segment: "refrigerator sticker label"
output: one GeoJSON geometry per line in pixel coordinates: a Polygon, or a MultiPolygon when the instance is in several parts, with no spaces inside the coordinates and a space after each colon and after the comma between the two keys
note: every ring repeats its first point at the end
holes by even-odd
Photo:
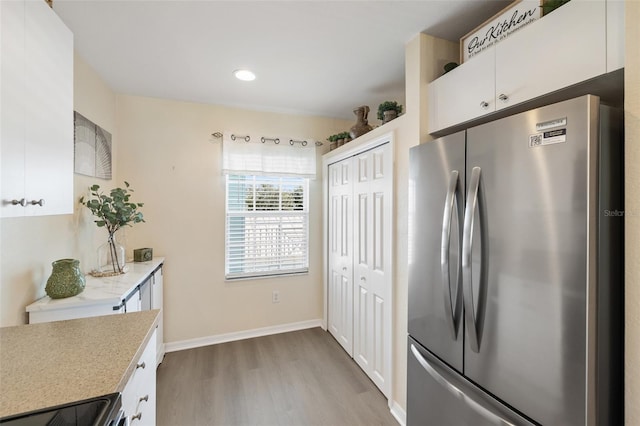
{"type": "Polygon", "coordinates": [[[566,128],[561,129],[534,134],[529,136],[529,147],[534,147],[554,144],[566,142],[566,128]]]}
{"type": "Polygon", "coordinates": [[[557,119],[539,123],[536,124],[536,131],[540,132],[551,128],[563,126],[566,126],[567,122],[567,118],[565,117],[563,118],[557,119]]]}

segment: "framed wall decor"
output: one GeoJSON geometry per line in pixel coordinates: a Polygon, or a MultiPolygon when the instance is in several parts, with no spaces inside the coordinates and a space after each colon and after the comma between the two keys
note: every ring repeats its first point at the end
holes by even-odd
{"type": "Polygon", "coordinates": [[[112,138],[111,134],[74,110],[74,173],[109,180],[112,178],[112,138]]]}

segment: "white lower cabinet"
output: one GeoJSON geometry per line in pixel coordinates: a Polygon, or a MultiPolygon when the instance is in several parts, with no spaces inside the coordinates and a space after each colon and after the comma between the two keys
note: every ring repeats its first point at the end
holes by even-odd
{"type": "Polygon", "coordinates": [[[392,271],[393,155],[391,142],[373,146],[328,166],[327,198],[328,210],[328,298],[328,330],[385,395],[389,396],[390,384],[392,332],[392,271]]]}
{"type": "Polygon", "coordinates": [[[157,347],[156,352],[157,360],[156,364],[159,365],[164,357],[165,349],[164,351],[163,326],[163,270],[161,265],[154,273],[152,277],[151,304],[151,309],[159,309],[160,311],[157,328],[157,347]]]}
{"type": "Polygon", "coordinates": [[[134,370],[122,393],[122,406],[128,419],[129,426],[148,425],[155,425],[156,421],[156,355],[157,335],[155,330],[152,336],[138,361],[134,370]]]}

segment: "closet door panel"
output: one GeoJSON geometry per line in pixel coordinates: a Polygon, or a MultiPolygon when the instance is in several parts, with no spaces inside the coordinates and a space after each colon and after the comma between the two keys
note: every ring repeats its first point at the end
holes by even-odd
{"type": "Polygon", "coordinates": [[[391,297],[392,293],[391,268],[392,243],[391,238],[391,223],[392,204],[391,199],[393,179],[392,164],[392,156],[390,144],[384,144],[355,157],[355,163],[354,198],[358,203],[357,211],[354,217],[355,235],[354,296],[354,359],[384,394],[388,395],[390,384],[389,378],[391,353],[391,297]]]}
{"type": "Polygon", "coordinates": [[[351,158],[329,166],[329,239],[328,243],[329,251],[329,274],[330,278],[328,304],[328,326],[330,332],[349,354],[353,357],[353,214],[352,183],[352,175],[351,158]]]}

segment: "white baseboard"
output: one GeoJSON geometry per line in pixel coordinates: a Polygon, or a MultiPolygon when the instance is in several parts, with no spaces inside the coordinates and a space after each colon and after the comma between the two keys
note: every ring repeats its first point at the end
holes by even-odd
{"type": "Polygon", "coordinates": [[[395,401],[393,401],[390,407],[390,411],[393,416],[398,422],[401,426],[406,426],[406,413],[404,409],[395,401]]]}
{"type": "Polygon", "coordinates": [[[322,327],[322,319],[316,319],[301,322],[285,324],[261,328],[204,337],[173,342],[165,343],[165,353],[189,349],[222,343],[253,338],[294,331],[317,327],[322,327]]]}

